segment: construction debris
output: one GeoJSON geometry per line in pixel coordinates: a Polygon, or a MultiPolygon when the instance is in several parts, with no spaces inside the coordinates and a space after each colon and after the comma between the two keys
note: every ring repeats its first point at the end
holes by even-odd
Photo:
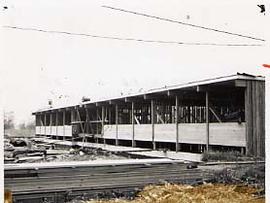
{"type": "Polygon", "coordinates": [[[126,159],[126,157],[114,154],[110,152],[105,151],[99,148],[87,148],[77,147],[66,149],[62,146],[57,146],[54,144],[48,144],[39,142],[32,139],[16,139],[13,138],[9,139],[5,139],[4,150],[5,148],[4,155],[4,159],[5,163],[30,163],[41,162],[64,161],[82,161],[102,159],[126,159]]]}

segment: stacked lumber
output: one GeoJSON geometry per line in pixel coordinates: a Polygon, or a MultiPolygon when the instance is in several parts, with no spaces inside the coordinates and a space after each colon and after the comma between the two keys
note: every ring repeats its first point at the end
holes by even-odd
{"type": "Polygon", "coordinates": [[[89,164],[91,165],[77,163],[69,165],[65,164],[61,165],[47,164],[37,168],[29,164],[25,167],[5,166],[5,187],[11,190],[15,198],[19,199],[23,199],[27,196],[35,197],[35,194],[41,197],[46,194],[53,193],[86,191],[93,192],[97,190],[104,190],[121,188],[142,187],[149,184],[157,184],[169,182],[178,183],[192,183],[203,179],[208,176],[198,168],[191,169],[187,169],[187,164],[178,161],[178,162],[165,160],[155,161],[146,159],[142,161],[132,160],[121,160],[118,165],[117,161],[115,161],[110,164],[89,164]]]}

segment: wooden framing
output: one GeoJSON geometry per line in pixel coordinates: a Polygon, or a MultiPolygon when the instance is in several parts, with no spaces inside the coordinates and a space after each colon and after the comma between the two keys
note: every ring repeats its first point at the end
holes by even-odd
{"type": "Polygon", "coordinates": [[[263,82],[253,81],[247,81],[247,86],[245,92],[245,109],[246,109],[245,113],[247,129],[246,130],[246,154],[248,155],[261,156],[265,156],[265,148],[264,144],[265,138],[265,110],[264,112],[265,104],[265,87],[263,82]]]}
{"type": "Polygon", "coordinates": [[[238,74],[230,76],[217,78],[209,80],[205,80],[162,88],[155,89],[142,93],[99,101],[90,101],[83,104],[68,107],[56,108],[36,112],[37,126],[37,134],[66,136],[77,133],[70,133],[70,129],[74,127],[79,127],[79,133],[90,134],[98,142],[102,137],[104,142],[127,145],[134,147],[144,145],[155,149],[169,146],[174,151],[198,149],[201,151],[203,145],[205,152],[213,148],[235,147],[248,155],[255,156],[265,156],[265,85],[264,78],[243,74],[238,74]],[[63,111],[63,116],[58,113],[63,111]],[[194,147],[190,145],[199,145],[194,147]]]}

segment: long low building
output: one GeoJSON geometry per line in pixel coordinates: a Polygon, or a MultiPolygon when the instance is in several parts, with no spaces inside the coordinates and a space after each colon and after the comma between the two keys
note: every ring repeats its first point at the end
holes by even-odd
{"type": "Polygon", "coordinates": [[[62,140],[82,140],[86,142],[94,142],[110,144],[114,145],[133,146],[157,149],[166,149],[178,151],[201,152],[211,150],[237,150],[248,155],[255,156],[265,156],[265,81],[264,77],[238,73],[234,75],[227,76],[153,89],[147,92],[103,100],[83,102],[77,105],[57,108],[50,108],[37,111],[33,113],[36,118],[36,135],[40,135],[62,140]]]}

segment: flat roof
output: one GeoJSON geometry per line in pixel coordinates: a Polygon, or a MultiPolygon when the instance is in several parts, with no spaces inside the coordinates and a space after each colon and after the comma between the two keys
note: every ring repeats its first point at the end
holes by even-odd
{"type": "Polygon", "coordinates": [[[237,74],[226,76],[219,77],[208,79],[179,84],[157,88],[154,88],[144,92],[142,92],[131,94],[115,97],[104,99],[85,102],[79,103],[75,105],[62,106],[50,108],[41,109],[34,112],[32,113],[35,114],[41,112],[51,111],[54,110],[59,109],[70,108],[82,105],[92,104],[111,101],[114,100],[121,100],[126,98],[130,98],[140,96],[152,94],[156,93],[160,93],[166,91],[182,89],[198,86],[203,85],[215,84],[225,82],[239,80],[248,80],[265,81],[265,77],[261,76],[257,76],[244,73],[237,73],[237,74]]]}

